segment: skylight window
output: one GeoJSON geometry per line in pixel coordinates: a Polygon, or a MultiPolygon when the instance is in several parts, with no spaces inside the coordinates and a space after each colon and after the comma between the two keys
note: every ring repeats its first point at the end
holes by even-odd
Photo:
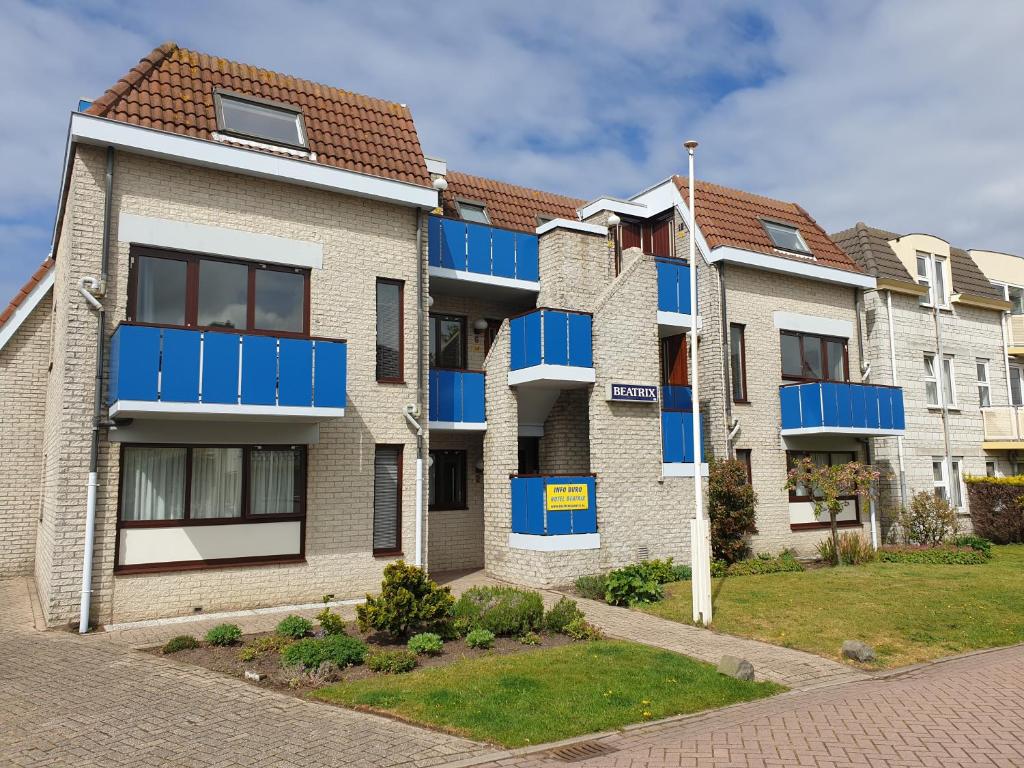
{"type": "Polygon", "coordinates": [[[486,224],[490,223],[485,206],[480,204],[458,201],[458,206],[460,215],[463,220],[477,223],[486,224]]]}
{"type": "Polygon", "coordinates": [[[216,93],[216,107],[219,130],[223,132],[291,147],[307,148],[306,136],[301,112],[288,106],[250,97],[243,97],[235,94],[216,93]]]}
{"type": "Polygon", "coordinates": [[[764,227],[776,248],[787,251],[805,254],[811,253],[798,229],[792,226],[770,221],[761,221],[764,227]]]}

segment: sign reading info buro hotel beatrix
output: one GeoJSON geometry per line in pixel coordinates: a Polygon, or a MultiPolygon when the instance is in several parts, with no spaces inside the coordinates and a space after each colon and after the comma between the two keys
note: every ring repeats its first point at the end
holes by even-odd
{"type": "Polygon", "coordinates": [[[612,401],[646,403],[658,403],[658,387],[654,385],[619,383],[608,383],[608,400],[612,401]]]}

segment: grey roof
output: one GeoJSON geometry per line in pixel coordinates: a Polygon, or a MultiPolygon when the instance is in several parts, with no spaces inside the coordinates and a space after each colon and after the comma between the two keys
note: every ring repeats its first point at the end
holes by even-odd
{"type": "MultiPolygon", "coordinates": [[[[891,247],[889,241],[897,239],[902,235],[869,226],[859,221],[854,227],[831,235],[832,239],[867,272],[877,278],[917,282],[908,272],[891,247]]],[[[1003,290],[992,284],[965,250],[951,246],[951,269],[954,292],[992,299],[1003,299],[1003,290]]]]}

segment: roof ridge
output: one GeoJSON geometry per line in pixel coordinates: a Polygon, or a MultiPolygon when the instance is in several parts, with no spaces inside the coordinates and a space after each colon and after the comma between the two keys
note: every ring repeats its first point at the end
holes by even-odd
{"type": "Polygon", "coordinates": [[[573,204],[584,204],[588,201],[582,199],[560,193],[548,191],[483,176],[455,170],[449,170],[447,175],[456,174],[469,180],[477,180],[502,185],[529,192],[533,192],[560,198],[573,204]]]}
{"type": "MultiPolygon", "coordinates": [[[[720,190],[774,203],[781,203],[788,206],[800,207],[797,203],[741,189],[697,178],[696,180],[698,187],[703,186],[711,187],[720,190]]],[[[682,182],[688,185],[689,181],[689,177],[678,174],[674,174],[672,178],[678,183],[682,182]]]]}
{"type": "Polygon", "coordinates": [[[85,112],[92,115],[103,116],[129,91],[140,82],[169,55],[179,48],[174,41],[166,41],[144,57],[99,98],[95,100],[85,112]]]}

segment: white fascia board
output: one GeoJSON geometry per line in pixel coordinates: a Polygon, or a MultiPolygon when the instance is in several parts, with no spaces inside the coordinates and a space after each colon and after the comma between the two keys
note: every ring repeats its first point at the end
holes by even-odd
{"type": "MultiPolygon", "coordinates": [[[[663,477],[693,477],[695,472],[695,463],[662,463],[662,473],[663,477]]],[[[706,463],[700,463],[700,470],[701,476],[706,477],[709,475],[709,465],[706,463]]]]}
{"type": "Polygon", "coordinates": [[[779,433],[784,437],[789,437],[807,435],[849,435],[869,437],[903,436],[906,430],[896,429],[818,426],[814,427],[783,429],[779,433]]]}
{"type": "Polygon", "coordinates": [[[536,292],[540,291],[540,283],[536,281],[531,281],[477,273],[466,270],[458,270],[444,267],[428,266],[428,276],[489,286],[536,292]]]}
{"type": "Polygon", "coordinates": [[[853,336],[853,322],[823,317],[806,315],[776,310],[773,314],[774,325],[776,329],[810,333],[849,339],[853,336]]]}
{"type": "Polygon", "coordinates": [[[436,158],[426,156],[425,159],[428,173],[443,176],[447,175],[447,165],[446,161],[436,158]]]}
{"type": "Polygon", "coordinates": [[[268,420],[289,418],[312,421],[344,417],[345,408],[306,406],[245,405],[151,401],[118,400],[109,407],[109,415],[110,419],[143,417],[160,418],[213,418],[247,420],[268,420]]]}
{"type": "Polygon", "coordinates": [[[487,427],[486,422],[464,422],[442,421],[428,421],[428,430],[441,431],[470,432],[481,432],[486,431],[487,427]]]}
{"type": "Polygon", "coordinates": [[[565,382],[591,384],[595,382],[596,378],[594,369],[575,366],[542,364],[521,369],[510,371],[508,375],[508,385],[513,386],[534,382],[542,381],[554,383],[565,382]]]}
{"type": "MultiPolygon", "coordinates": [[[[657,310],[657,321],[658,325],[673,329],[691,329],[693,326],[693,316],[690,314],[657,310]]],[[[698,314],[697,321],[697,327],[699,331],[702,327],[702,319],[698,314]]]]}
{"type": "Polygon", "coordinates": [[[696,246],[698,251],[708,258],[711,251],[705,238],[699,227],[695,227],[687,205],[673,179],[671,177],[630,198],[635,202],[642,203],[650,209],[648,215],[653,215],[673,207],[679,212],[690,232],[696,232],[696,246]]]}
{"type": "Polygon", "coordinates": [[[0,329],[0,351],[4,348],[24,322],[45,296],[53,287],[56,269],[54,264],[39,283],[37,283],[0,329]]]}
{"type": "Polygon", "coordinates": [[[606,236],[608,229],[604,226],[578,221],[560,218],[556,218],[541,225],[536,228],[536,234],[539,236],[556,229],[566,229],[591,234],[606,236]]]}
{"type": "Polygon", "coordinates": [[[608,197],[601,197],[587,203],[578,210],[581,219],[586,219],[598,213],[606,211],[638,217],[645,218],[649,215],[645,205],[639,203],[608,197]]]}
{"type": "Polygon", "coordinates": [[[591,550],[600,548],[600,533],[557,535],[539,535],[515,533],[510,533],[508,544],[510,548],[534,551],[553,552],[579,550],[591,550]]]}
{"type": "Polygon", "coordinates": [[[800,261],[728,246],[717,248],[710,252],[708,259],[709,263],[724,262],[800,277],[807,279],[865,289],[876,289],[876,281],[874,277],[861,273],[856,273],[824,266],[816,263],[800,261]]]}
{"type": "Polygon", "coordinates": [[[305,268],[321,269],[323,265],[323,245],[319,243],[188,222],[150,217],[121,212],[118,223],[118,241],[230,257],[237,259],[305,268]]]}
{"type": "Polygon", "coordinates": [[[332,191],[350,195],[429,209],[437,208],[438,192],[431,188],[383,178],[215,142],[132,125],[76,112],[71,118],[70,137],[73,142],[120,148],[137,153],[169,160],[332,191]]]}

